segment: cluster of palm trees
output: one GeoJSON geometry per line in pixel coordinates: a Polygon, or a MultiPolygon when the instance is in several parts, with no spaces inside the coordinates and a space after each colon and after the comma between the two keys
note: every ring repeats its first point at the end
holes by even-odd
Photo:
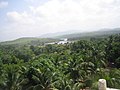
{"type": "Polygon", "coordinates": [[[0,56],[0,74],[1,72],[0,79],[0,90],[79,90],[90,89],[94,90],[98,90],[98,88],[97,83],[100,78],[103,78],[107,80],[107,86],[115,88],[120,88],[120,67],[119,69],[120,63],[120,52],[119,54],[120,46],[120,36],[119,34],[117,35],[111,36],[107,38],[90,40],[81,40],[74,43],[62,45],[49,45],[42,47],[44,46],[21,46],[17,47],[5,46],[0,46],[1,47],[0,56]],[[8,57],[4,57],[5,55],[10,56],[8,57]],[[112,66],[110,65],[114,63],[112,66]]]}

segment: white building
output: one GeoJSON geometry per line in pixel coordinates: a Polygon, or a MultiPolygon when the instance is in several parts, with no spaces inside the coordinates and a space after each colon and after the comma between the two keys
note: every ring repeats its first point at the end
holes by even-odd
{"type": "Polygon", "coordinates": [[[45,45],[52,44],[59,44],[57,45],[63,44],[72,43],[70,40],[69,42],[67,38],[66,38],[64,39],[63,39],[58,42],[45,43],[45,45]]]}
{"type": "Polygon", "coordinates": [[[68,39],[66,38],[63,40],[58,42],[57,44],[64,44],[69,43],[68,39]]]}

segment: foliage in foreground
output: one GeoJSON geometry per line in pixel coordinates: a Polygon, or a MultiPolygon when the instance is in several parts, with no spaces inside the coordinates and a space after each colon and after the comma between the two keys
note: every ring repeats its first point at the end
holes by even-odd
{"type": "Polygon", "coordinates": [[[82,89],[89,88],[93,90],[98,90],[97,83],[100,78],[103,78],[107,80],[107,86],[110,87],[115,88],[119,88],[120,90],[120,84],[119,86],[120,80],[120,34],[116,34],[118,35],[111,36],[107,38],[99,39],[91,38],[93,39],[87,40],[81,40],[70,44],[58,45],[35,46],[20,46],[8,45],[0,46],[0,74],[1,72],[0,79],[0,90],[78,90],[82,89]]]}

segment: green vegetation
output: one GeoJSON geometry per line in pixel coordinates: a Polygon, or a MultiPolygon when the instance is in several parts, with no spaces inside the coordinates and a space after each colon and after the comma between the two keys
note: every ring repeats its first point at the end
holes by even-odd
{"type": "Polygon", "coordinates": [[[58,39],[44,38],[35,38],[31,37],[27,37],[25,38],[21,38],[11,41],[1,42],[0,44],[3,45],[44,45],[44,43],[48,43],[58,41],[58,39]]]}
{"type": "Polygon", "coordinates": [[[1,72],[0,79],[0,90],[78,90],[82,89],[89,88],[92,90],[98,90],[97,83],[100,78],[103,78],[107,80],[107,86],[112,88],[116,88],[120,89],[120,34],[116,34],[105,38],[92,38],[88,40],[80,40],[73,43],[69,43],[62,45],[56,45],[58,44],[42,46],[45,42],[41,42],[43,43],[42,45],[39,41],[38,43],[21,45],[21,44],[7,44],[5,45],[1,44],[0,47],[0,74],[1,72]]]}
{"type": "Polygon", "coordinates": [[[70,40],[81,40],[79,39],[83,40],[84,38],[84,40],[92,38],[105,38],[111,35],[117,34],[120,33],[120,28],[117,28],[113,29],[105,29],[97,31],[89,32],[79,33],[67,34],[60,36],[56,37],[59,38],[68,38],[70,40]]]}

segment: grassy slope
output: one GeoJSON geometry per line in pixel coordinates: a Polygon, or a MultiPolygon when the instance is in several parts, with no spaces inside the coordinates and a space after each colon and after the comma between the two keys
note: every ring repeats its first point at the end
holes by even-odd
{"type": "Polygon", "coordinates": [[[58,41],[56,39],[46,38],[34,38],[28,37],[26,38],[21,38],[11,41],[1,42],[0,44],[3,45],[13,45],[14,44],[25,45],[29,44],[30,45],[39,45],[49,42],[58,41]]]}

